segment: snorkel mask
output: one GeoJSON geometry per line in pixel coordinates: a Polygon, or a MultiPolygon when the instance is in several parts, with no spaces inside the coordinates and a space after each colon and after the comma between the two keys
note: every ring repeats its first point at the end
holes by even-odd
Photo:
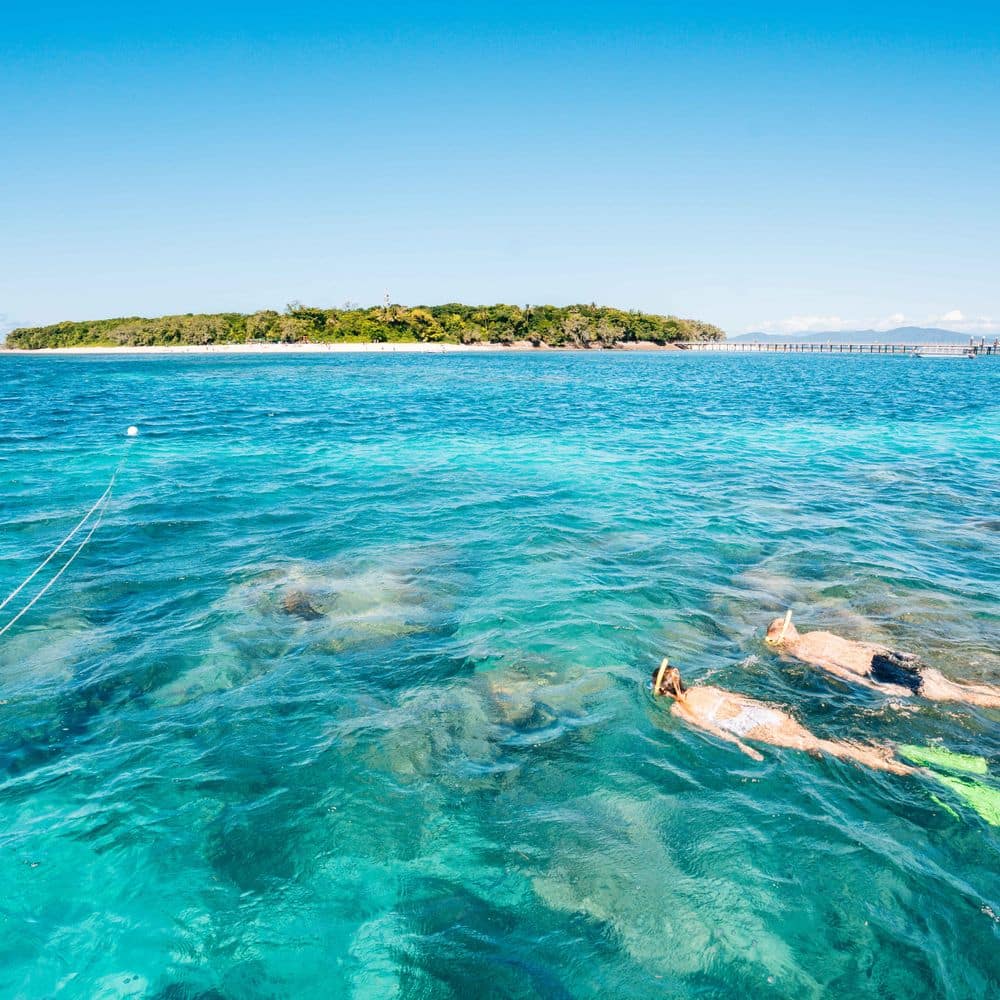
{"type": "Polygon", "coordinates": [[[684,690],[679,673],[676,667],[671,667],[668,659],[664,657],[656,673],[653,681],[652,692],[654,698],[665,694],[676,699],[681,699],[684,690]],[[661,691],[665,678],[668,683],[672,682],[673,690],[661,691]]]}

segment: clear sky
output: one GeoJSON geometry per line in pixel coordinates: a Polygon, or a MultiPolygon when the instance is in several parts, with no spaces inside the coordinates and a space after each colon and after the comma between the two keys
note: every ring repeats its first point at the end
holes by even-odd
{"type": "Polygon", "coordinates": [[[698,317],[735,332],[935,323],[973,332],[1000,331],[1000,13],[993,3],[527,3],[256,3],[70,4],[6,0],[0,14],[0,326],[133,314],[281,308],[292,299],[319,305],[380,302],[386,289],[395,302],[590,302],[698,317]]]}

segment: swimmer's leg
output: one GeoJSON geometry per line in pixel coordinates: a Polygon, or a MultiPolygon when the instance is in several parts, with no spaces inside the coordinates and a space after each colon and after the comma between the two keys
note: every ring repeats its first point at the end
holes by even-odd
{"type": "Polygon", "coordinates": [[[816,739],[814,745],[803,749],[829,754],[840,759],[852,761],[874,769],[901,775],[911,774],[915,769],[896,759],[888,748],[873,746],[863,746],[845,742],[816,739]]]}
{"type": "Polygon", "coordinates": [[[936,670],[925,667],[921,672],[921,682],[920,694],[929,700],[940,701],[960,702],[986,708],[1000,708],[1000,688],[988,685],[963,685],[949,680],[936,670]]]}

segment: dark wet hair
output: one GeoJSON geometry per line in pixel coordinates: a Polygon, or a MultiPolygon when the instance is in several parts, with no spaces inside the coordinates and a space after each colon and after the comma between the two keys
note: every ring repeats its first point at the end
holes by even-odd
{"type": "Polygon", "coordinates": [[[684,693],[687,689],[682,680],[678,668],[661,665],[652,672],[653,696],[656,697],[662,694],[676,697],[684,693]],[[659,678],[659,684],[657,690],[657,682],[659,678]],[[662,670],[662,678],[660,676],[662,670]]]}

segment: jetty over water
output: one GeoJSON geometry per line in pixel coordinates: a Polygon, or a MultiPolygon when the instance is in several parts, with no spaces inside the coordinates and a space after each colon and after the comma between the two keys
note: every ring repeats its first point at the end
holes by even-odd
{"type": "Polygon", "coordinates": [[[981,340],[970,344],[887,343],[787,342],[737,341],[699,341],[681,342],[676,345],[686,350],[732,353],[755,352],[780,353],[827,353],[911,355],[915,353],[938,356],[1000,356],[1000,345],[981,340]]]}

